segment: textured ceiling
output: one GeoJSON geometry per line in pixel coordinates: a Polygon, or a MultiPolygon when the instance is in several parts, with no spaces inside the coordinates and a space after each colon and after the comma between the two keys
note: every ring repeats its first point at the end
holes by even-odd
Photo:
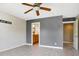
{"type": "Polygon", "coordinates": [[[21,3],[0,3],[0,11],[3,11],[4,12],[15,16],[26,20],[34,19],[41,18],[54,16],[63,15],[65,17],[74,17],[78,15],[79,13],[79,7],[78,9],[79,5],[79,4],[75,3],[68,4],[68,3],[63,4],[57,3],[45,3],[40,6],[43,6],[48,7],[52,9],[52,11],[48,12],[49,11],[40,10],[40,16],[36,16],[35,10],[32,11],[26,14],[24,14],[24,12],[32,8],[32,7],[22,5],[21,3]]]}

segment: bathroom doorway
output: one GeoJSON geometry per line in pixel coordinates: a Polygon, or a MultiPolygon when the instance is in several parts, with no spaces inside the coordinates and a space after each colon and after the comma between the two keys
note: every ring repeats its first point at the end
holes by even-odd
{"type": "Polygon", "coordinates": [[[63,23],[63,28],[64,34],[63,32],[64,36],[64,41],[63,46],[66,48],[72,48],[73,46],[73,37],[74,31],[73,33],[74,29],[73,31],[74,27],[74,24],[72,23],[65,23],[64,25],[63,23]]]}
{"type": "Polygon", "coordinates": [[[38,47],[40,43],[40,22],[35,22],[31,24],[32,28],[31,29],[31,37],[32,45],[36,47],[38,47]]]}

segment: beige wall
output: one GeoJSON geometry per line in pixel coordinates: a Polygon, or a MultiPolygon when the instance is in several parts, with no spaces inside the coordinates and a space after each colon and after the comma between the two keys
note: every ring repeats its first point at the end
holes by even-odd
{"type": "Polygon", "coordinates": [[[11,21],[13,23],[11,24],[0,23],[0,50],[3,50],[15,47],[26,43],[26,21],[22,19],[20,19],[14,16],[1,12],[0,13],[0,19],[7,20],[7,21],[11,21]]]}

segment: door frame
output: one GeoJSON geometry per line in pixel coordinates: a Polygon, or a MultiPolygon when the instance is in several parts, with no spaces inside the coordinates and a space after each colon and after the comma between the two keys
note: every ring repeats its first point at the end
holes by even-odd
{"type": "MultiPolygon", "coordinates": [[[[35,23],[39,23],[39,28],[40,26],[40,22],[34,22],[32,23],[31,24],[31,43],[33,46],[33,35],[32,30],[33,32],[32,25],[35,23]]],[[[38,44],[40,47],[40,27],[39,30],[39,44],[38,44]]]]}
{"type": "MultiPolygon", "coordinates": [[[[72,42],[73,45],[71,46],[74,47],[74,34],[76,34],[74,33],[74,24],[75,24],[75,21],[66,21],[66,22],[63,22],[63,26],[64,24],[73,24],[73,42],[72,42]]],[[[63,43],[64,43],[64,30],[63,30],[63,43]]],[[[63,29],[65,29],[63,28],[63,29]]],[[[64,46],[63,47],[64,47],[64,46]]]]}

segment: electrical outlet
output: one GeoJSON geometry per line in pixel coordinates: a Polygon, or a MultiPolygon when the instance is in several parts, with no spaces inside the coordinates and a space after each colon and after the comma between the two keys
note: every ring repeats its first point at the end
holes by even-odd
{"type": "Polygon", "coordinates": [[[55,45],[57,45],[56,41],[54,44],[55,45]]]}

